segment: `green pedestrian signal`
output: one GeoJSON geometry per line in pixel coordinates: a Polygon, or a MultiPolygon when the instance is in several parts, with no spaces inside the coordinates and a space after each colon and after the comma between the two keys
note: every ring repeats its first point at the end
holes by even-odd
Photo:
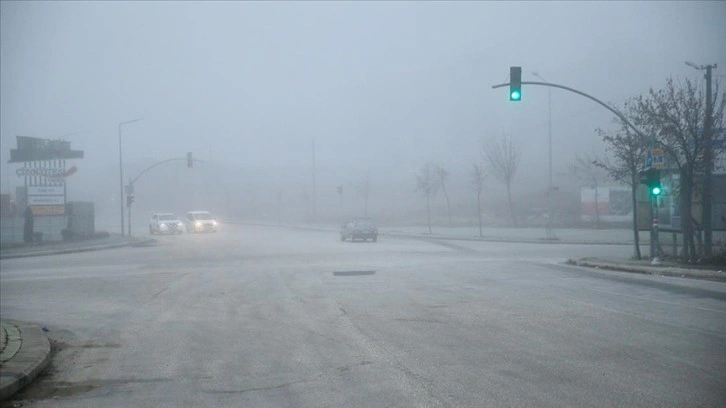
{"type": "Polygon", "coordinates": [[[521,67],[516,66],[512,66],[510,69],[510,101],[521,101],[521,67]]]}

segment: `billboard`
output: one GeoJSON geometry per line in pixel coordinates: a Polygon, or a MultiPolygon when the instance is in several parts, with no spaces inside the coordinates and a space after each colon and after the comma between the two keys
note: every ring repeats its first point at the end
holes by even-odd
{"type": "Polygon", "coordinates": [[[44,139],[40,138],[24,136],[16,136],[17,142],[17,148],[10,151],[10,159],[9,163],[18,163],[55,160],[76,159],[83,158],[84,152],[79,150],[71,150],[70,142],[59,140],[44,139]]]}

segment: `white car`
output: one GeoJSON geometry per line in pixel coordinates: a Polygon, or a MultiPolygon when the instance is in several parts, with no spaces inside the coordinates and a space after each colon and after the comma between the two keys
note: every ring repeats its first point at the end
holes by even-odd
{"type": "Polygon", "coordinates": [[[181,234],[183,231],[183,223],[178,217],[171,213],[157,213],[152,216],[149,225],[149,230],[150,234],[181,234]]]}
{"type": "Polygon", "coordinates": [[[191,211],[187,213],[186,222],[186,226],[187,232],[217,232],[218,227],[218,223],[214,217],[207,211],[191,211]]]}

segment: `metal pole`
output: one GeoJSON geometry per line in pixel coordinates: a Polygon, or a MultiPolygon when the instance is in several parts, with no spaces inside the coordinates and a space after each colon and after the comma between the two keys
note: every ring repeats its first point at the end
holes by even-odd
{"type": "MultiPolygon", "coordinates": [[[[552,117],[551,88],[548,88],[548,178],[547,201],[547,213],[546,234],[547,238],[553,238],[552,229],[552,197],[551,197],[553,190],[552,163],[552,117]]],[[[547,80],[542,77],[538,73],[534,72],[533,75],[547,82],[547,80]]]]}
{"type": "MultiPolygon", "coordinates": [[[[614,114],[624,123],[636,132],[640,136],[648,140],[654,140],[654,137],[649,137],[645,135],[628,120],[621,112],[597,98],[581,91],[565,86],[548,82],[526,81],[522,81],[521,85],[534,85],[545,86],[562,89],[585,97],[599,104],[614,114]]],[[[510,83],[493,85],[491,89],[495,89],[510,86],[510,83]]]]}
{"type": "Polygon", "coordinates": [[[658,197],[652,197],[653,204],[653,208],[652,229],[652,236],[651,245],[653,249],[652,252],[652,258],[651,265],[660,265],[659,254],[658,255],[659,247],[659,230],[658,207],[658,197]]]}
{"type": "Polygon", "coordinates": [[[553,187],[552,172],[552,119],[551,88],[548,88],[548,156],[549,160],[548,171],[548,189],[547,200],[548,208],[547,231],[547,237],[552,238],[552,191],[553,187]]]}
{"type": "Polygon", "coordinates": [[[131,207],[129,204],[127,207],[128,215],[127,219],[128,225],[128,236],[131,237],[131,207]]]}
{"type": "Polygon", "coordinates": [[[123,176],[122,153],[122,127],[123,123],[119,123],[118,128],[119,152],[119,172],[120,190],[120,194],[119,201],[120,199],[121,232],[122,236],[125,236],[124,225],[124,211],[123,206],[124,202],[123,181],[123,176]]]}
{"type": "Polygon", "coordinates": [[[713,136],[712,132],[713,128],[712,84],[712,69],[715,65],[706,65],[706,108],[704,124],[705,153],[704,157],[706,164],[705,169],[703,199],[703,218],[702,222],[704,229],[704,234],[705,256],[712,256],[712,178],[713,156],[713,136]]]}
{"type": "Polygon", "coordinates": [[[315,154],[315,140],[313,137],[312,146],[312,173],[313,178],[312,195],[312,208],[313,212],[312,217],[313,222],[316,222],[316,166],[315,159],[316,161],[315,154]]]}
{"type": "MultiPolygon", "coordinates": [[[[127,214],[128,212],[127,221],[128,225],[127,232],[129,237],[131,237],[131,207],[130,203],[127,202],[127,214]]],[[[131,196],[133,196],[133,188],[131,183],[131,179],[129,179],[129,183],[127,186],[127,198],[131,196]]]]}
{"type": "Polygon", "coordinates": [[[119,173],[120,203],[121,229],[122,236],[126,235],[125,234],[124,229],[124,210],[123,206],[124,202],[123,170],[122,157],[122,127],[123,125],[139,121],[144,118],[138,118],[132,120],[119,123],[118,127],[119,149],[119,173]]]}

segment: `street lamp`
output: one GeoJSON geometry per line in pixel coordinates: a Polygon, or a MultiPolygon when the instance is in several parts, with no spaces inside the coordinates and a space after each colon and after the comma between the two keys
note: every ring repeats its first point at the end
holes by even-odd
{"type": "Polygon", "coordinates": [[[702,198],[702,223],[704,231],[705,256],[711,256],[712,252],[712,183],[713,161],[713,121],[712,88],[712,69],[717,68],[717,64],[701,65],[686,61],[685,64],[699,71],[705,70],[706,90],[706,102],[704,124],[704,133],[703,135],[705,147],[704,155],[705,167],[702,198]]]}
{"type": "MultiPolygon", "coordinates": [[[[552,215],[551,206],[552,180],[552,133],[551,88],[548,88],[548,158],[549,162],[548,167],[548,190],[547,194],[548,204],[547,236],[547,237],[551,239],[551,231],[552,227],[551,222],[552,215]]],[[[545,82],[549,82],[536,72],[531,73],[545,82]]]]}
{"type": "Polygon", "coordinates": [[[124,198],[123,179],[122,144],[122,126],[128,124],[140,121],[144,118],[135,119],[119,123],[118,128],[119,150],[119,169],[120,191],[120,199],[119,197],[120,204],[121,226],[121,232],[122,236],[125,236],[124,223],[124,198]]]}

